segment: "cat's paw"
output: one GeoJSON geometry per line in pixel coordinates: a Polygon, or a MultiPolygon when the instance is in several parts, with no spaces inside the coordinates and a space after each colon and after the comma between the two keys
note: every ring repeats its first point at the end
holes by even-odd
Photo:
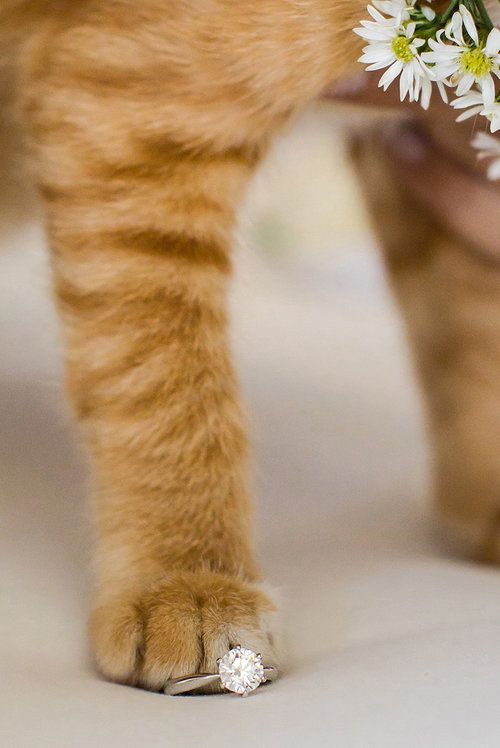
{"type": "Polygon", "coordinates": [[[153,690],[162,690],[168,679],[198,672],[217,672],[217,658],[222,657],[230,648],[239,644],[261,654],[266,665],[278,665],[277,656],[274,603],[256,586],[235,578],[212,572],[177,572],[145,593],[130,592],[109,598],[97,607],[91,619],[91,639],[97,667],[104,676],[112,681],[140,686],[153,690]]]}
{"type": "Polygon", "coordinates": [[[483,563],[500,565],[500,510],[485,512],[473,511],[478,505],[470,502],[468,515],[461,515],[453,514],[447,507],[448,511],[439,510],[437,515],[440,538],[444,543],[446,548],[454,555],[483,563]]]}

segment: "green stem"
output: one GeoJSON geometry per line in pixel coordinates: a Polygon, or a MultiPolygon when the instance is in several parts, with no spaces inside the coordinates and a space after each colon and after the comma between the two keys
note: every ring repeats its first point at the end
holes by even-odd
{"type": "Polygon", "coordinates": [[[475,0],[475,4],[483,22],[487,29],[489,33],[493,28],[493,24],[484,5],[483,0],[475,0]]]}
{"type": "Polygon", "coordinates": [[[452,0],[452,1],[443,15],[441,15],[440,19],[443,24],[445,24],[449,19],[459,4],[460,0],[452,0]]]}

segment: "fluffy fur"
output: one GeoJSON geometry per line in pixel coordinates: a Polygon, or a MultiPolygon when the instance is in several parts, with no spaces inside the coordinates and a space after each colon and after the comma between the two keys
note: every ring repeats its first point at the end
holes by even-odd
{"type": "MultiPolygon", "coordinates": [[[[88,446],[94,487],[98,575],[90,635],[97,667],[109,679],[159,690],[169,676],[214,669],[216,660],[230,644],[241,643],[261,652],[269,665],[277,661],[273,603],[262,590],[253,554],[245,470],[246,436],[227,340],[226,293],[231,270],[232,231],[239,199],[274,134],[305,104],[321,94],[328,84],[350,71],[359,51],[350,30],[362,15],[366,0],[31,0],[5,0],[0,14],[3,59],[15,75],[18,107],[30,144],[37,184],[44,201],[48,237],[52,252],[55,291],[65,329],[68,389],[88,446]]],[[[442,333],[431,325],[421,308],[415,336],[422,371],[435,411],[434,423],[440,461],[441,502],[450,516],[489,528],[496,505],[495,483],[477,486],[474,448],[457,404],[464,394],[461,347],[432,361],[430,342],[440,334],[461,340],[464,323],[460,294],[468,284],[456,277],[457,301],[439,293],[439,264],[456,251],[424,217],[415,217],[423,229],[408,242],[397,221],[380,223],[400,296],[414,317],[415,306],[438,303],[446,321],[442,333]],[[449,378],[457,381],[456,389],[447,390],[449,378]]],[[[375,146],[357,160],[379,215],[384,201],[401,201],[382,165],[379,177],[388,190],[373,189],[375,146]]],[[[488,294],[490,282],[476,269],[474,295],[488,294]]],[[[478,416],[470,393],[470,415],[478,416]]]]}

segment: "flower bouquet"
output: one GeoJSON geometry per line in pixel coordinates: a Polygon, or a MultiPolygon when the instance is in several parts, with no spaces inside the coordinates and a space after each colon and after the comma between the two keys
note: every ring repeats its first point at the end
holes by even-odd
{"type": "Polygon", "coordinates": [[[479,156],[493,159],[488,169],[489,179],[500,179],[500,137],[494,135],[500,130],[500,29],[494,25],[482,0],[453,0],[442,14],[436,13],[429,5],[413,0],[373,0],[367,9],[371,19],[362,20],[354,32],[368,42],[359,61],[366,64],[369,71],[385,69],[378,84],[385,90],[399,77],[400,100],[419,101],[423,108],[428,109],[434,86],[443,100],[457,110],[462,110],[456,121],[461,121],[473,116],[484,117],[491,134],[480,132],[472,141],[472,145],[480,151],[479,156]],[[449,102],[449,90],[456,96],[449,102]]]}

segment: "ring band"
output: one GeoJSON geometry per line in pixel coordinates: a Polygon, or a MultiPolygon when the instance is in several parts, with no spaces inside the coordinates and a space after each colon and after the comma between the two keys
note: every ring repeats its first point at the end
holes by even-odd
{"type": "MultiPolygon", "coordinates": [[[[201,673],[168,680],[163,692],[168,695],[178,695],[196,690],[214,684],[220,684],[222,687],[220,675],[218,673],[212,674],[205,674],[201,673]]],[[[276,668],[272,667],[264,667],[264,673],[265,679],[262,683],[276,680],[278,676],[278,672],[276,668]]]]}
{"type": "Polygon", "coordinates": [[[238,646],[229,651],[224,657],[218,660],[219,673],[197,673],[168,680],[164,688],[164,693],[173,696],[191,692],[212,685],[219,685],[222,691],[231,691],[245,696],[263,683],[276,680],[278,676],[277,668],[263,666],[261,656],[248,649],[238,646]]]}

